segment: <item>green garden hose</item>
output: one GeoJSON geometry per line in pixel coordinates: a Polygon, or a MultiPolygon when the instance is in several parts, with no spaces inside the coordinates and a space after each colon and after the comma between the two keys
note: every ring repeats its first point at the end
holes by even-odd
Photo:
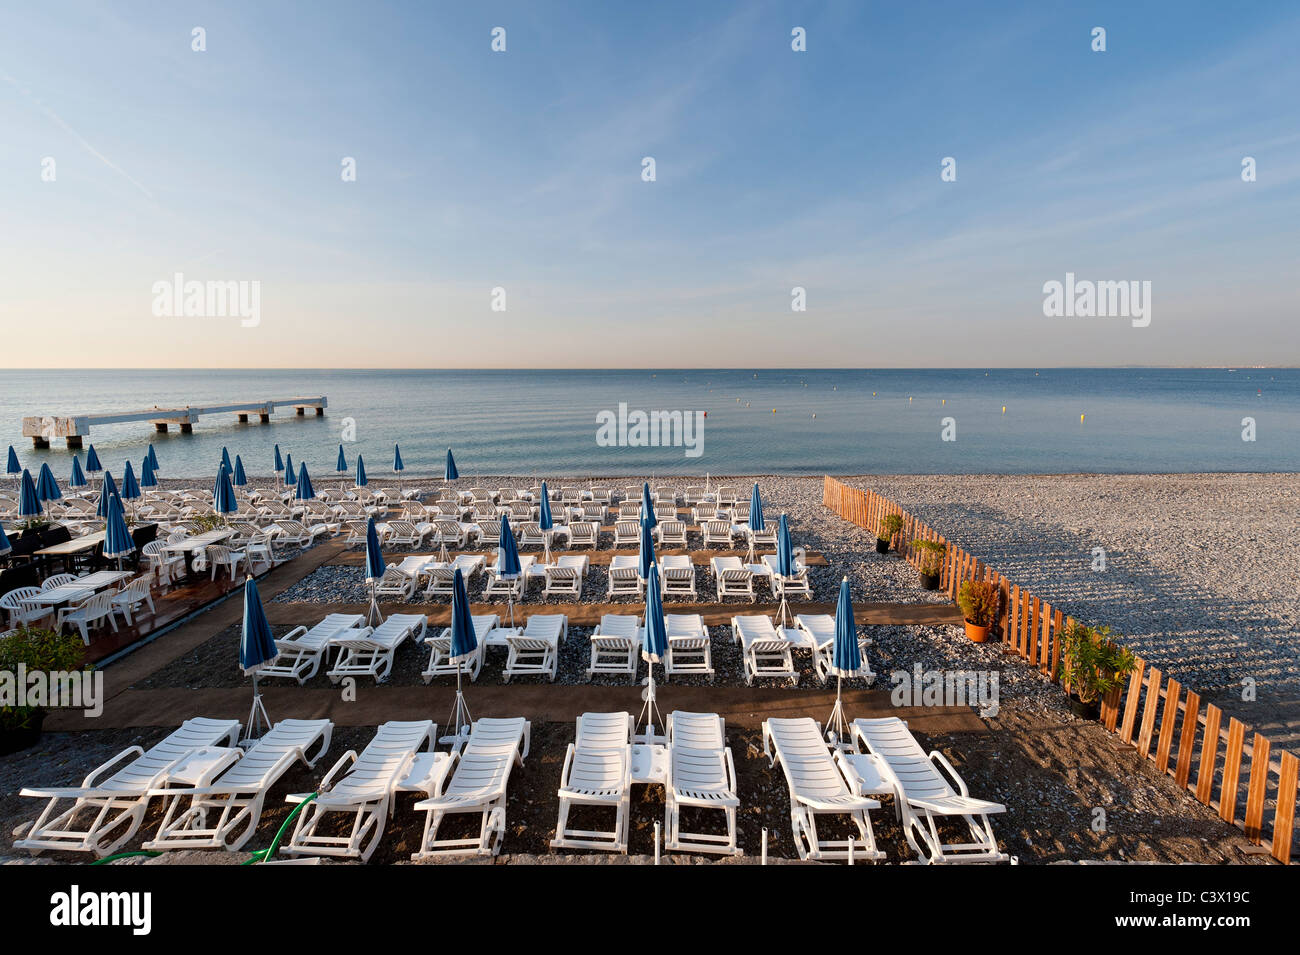
{"type": "Polygon", "coordinates": [[[304,807],[318,796],[319,792],[311,794],[296,806],[289,814],[277,832],[270,845],[267,849],[254,851],[251,858],[240,864],[244,866],[261,863],[274,856],[279,844],[286,829],[304,807]]]}
{"type": "MultiPolygon", "coordinates": [[[[244,866],[261,863],[274,856],[286,830],[302,809],[319,795],[318,791],[309,795],[292,810],[278,830],[270,845],[267,849],[257,850],[252,853],[251,858],[239,865],[244,866]]],[[[90,865],[98,865],[107,864],[123,858],[142,856],[155,857],[163,853],[156,851],[139,850],[119,853],[92,861],[90,865]]]]}

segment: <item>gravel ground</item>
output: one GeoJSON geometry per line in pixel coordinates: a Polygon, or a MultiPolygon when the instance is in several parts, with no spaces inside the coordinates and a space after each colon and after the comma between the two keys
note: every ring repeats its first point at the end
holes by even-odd
{"type": "MultiPolygon", "coordinates": [[[[794,545],[826,556],[829,565],[810,567],[810,580],[816,600],[835,600],[841,578],[847,575],[856,601],[903,600],[914,602],[944,602],[943,595],[922,590],[917,584],[915,570],[891,554],[883,557],[874,553],[874,534],[834,517],[822,504],[822,479],[773,476],[741,479],[733,483],[746,489],[759,482],[767,522],[774,524],[785,512],[794,545]]],[[[359,568],[324,567],[276,598],[285,602],[365,602],[369,597],[359,568]]],[[[607,568],[591,567],[583,592],[606,603],[607,568]]],[[[532,487],[535,478],[493,476],[480,479],[477,486],[492,488],[503,486],[532,487]]],[[[697,588],[704,599],[713,592],[714,581],[706,566],[697,568],[697,588]]],[[[673,486],[680,496],[687,486],[701,483],[698,479],[655,480],[651,487],[673,486]]],[[[407,482],[407,488],[420,487],[431,498],[442,483],[407,482]]],[[[385,548],[385,554],[428,553],[430,548],[385,548]]],[[[638,482],[627,479],[601,484],[619,490],[638,482]]],[[[476,600],[485,583],[481,579],[471,584],[470,597],[476,600]]],[[[600,549],[612,549],[612,531],[600,537],[600,549]]],[[[697,534],[691,533],[688,538],[692,549],[702,546],[697,534]]],[[[566,481],[557,478],[547,486],[557,491],[566,481]]]]}
{"type": "Polygon", "coordinates": [[[1282,744],[1300,741],[1300,595],[1291,550],[1300,533],[1300,478],[1292,474],[1198,474],[1192,475],[914,476],[853,478],[849,482],[886,495],[995,568],[1078,620],[1109,625],[1136,653],[1282,744]],[[1093,570],[1094,548],[1105,549],[1105,571],[1093,570]],[[1243,682],[1254,681],[1257,699],[1245,699],[1243,682]]]}
{"type": "MultiPolygon", "coordinates": [[[[1263,857],[1243,855],[1246,838],[1178,791],[1172,780],[1145,772],[1138,757],[1093,723],[1064,733],[1036,718],[1004,712],[998,734],[918,736],[923,745],[946,751],[976,794],[1007,804],[1008,813],[993,818],[1002,849],[1027,864],[1070,860],[1267,863],[1263,857]],[[1104,831],[1092,829],[1098,807],[1106,811],[1104,831]]],[[[507,805],[507,827],[501,862],[628,862],[652,856],[654,823],[663,821],[663,795],[660,787],[637,786],[633,789],[629,857],[550,849],[558,810],[556,791],[572,724],[533,724],[529,758],[512,775],[507,805]]],[[[64,852],[32,857],[12,851],[12,830],[31,820],[37,801],[16,796],[19,786],[77,784],[89,770],[129,745],[149,746],[167,731],[160,729],[46,735],[37,747],[0,762],[0,863],[83,862],[90,860],[64,852]]],[[[788,792],[782,770],[769,767],[758,730],[727,726],[743,806],[738,815],[738,842],[750,861],[760,853],[763,827],[769,829],[769,856],[775,859],[797,859],[790,829],[788,792]]],[[[349,749],[361,749],[374,733],[367,728],[337,727],[329,753],[311,770],[296,765],[272,790],[249,849],[267,847],[290,809],[283,799],[289,793],[311,791],[333,761],[349,749]]],[[[419,847],[424,814],[413,809],[416,794],[398,796],[392,818],[371,864],[405,864],[419,847]]],[[[870,814],[877,841],[891,863],[914,860],[888,802],[870,814]]],[[[151,864],[181,863],[230,864],[248,858],[244,853],[169,853],[151,864]]],[[[137,836],[122,851],[136,849],[155,831],[162,808],[155,802],[137,836]]],[[[818,821],[824,837],[842,838],[849,833],[832,818],[818,821]]],[[[683,821],[716,832],[712,816],[694,816],[683,821]]],[[[709,856],[676,855],[667,861],[687,864],[712,861],[709,856]]],[[[572,825],[605,824],[604,817],[580,817],[575,809],[572,825]]],[[[469,834],[467,820],[452,821],[446,835],[469,834]]]]}
{"type": "MultiPolygon", "coordinates": [[[[863,478],[859,481],[887,494],[1008,574],[1081,619],[1109,622],[1155,663],[1186,662],[1187,683],[1207,690],[1211,675],[1235,683],[1237,660],[1275,660],[1274,668],[1257,665],[1261,687],[1273,698],[1294,699],[1295,657],[1290,638],[1297,598],[1281,579],[1282,565],[1268,560],[1294,526],[1294,478],[1242,475],[1145,478],[1107,476],[863,478]],[[1091,547],[1107,547],[1107,572],[1091,572],[1091,547]],[[1239,512],[1254,516],[1247,528],[1239,512]]],[[[1244,853],[1245,840],[1097,725],[1076,720],[1066,711],[1060,691],[993,645],[974,645],[955,627],[873,627],[869,660],[887,688],[891,671],[974,669],[998,673],[1001,710],[984,721],[995,733],[943,735],[921,740],[951,757],[976,794],[1008,804],[994,826],[1005,850],[1027,863],[1078,860],[1193,862],[1264,862],[1244,853]],[[1098,807],[1107,813],[1104,831],[1092,829],[1098,807]]],[[[873,535],[833,516],[821,504],[821,479],[761,477],[770,516],[787,512],[796,544],[825,554],[831,566],[812,569],[817,599],[832,600],[840,576],[848,575],[858,600],[937,601],[942,597],[919,589],[913,570],[894,557],[873,554],[873,535]]],[[[548,850],[557,808],[554,793],[571,725],[535,725],[533,754],[512,783],[504,861],[561,863],[592,857],[548,850]]],[[[30,815],[28,802],[14,795],[19,785],[71,783],[124,746],[156,739],[162,730],[107,730],[75,735],[49,733],[35,749],[0,760],[0,815],[4,834],[30,815]]],[[[767,825],[773,857],[792,857],[785,780],[762,759],[756,731],[729,726],[742,795],[741,844],[752,857],[767,825]]],[[[143,687],[244,685],[228,665],[238,633],[231,627],[136,685],[143,687]]],[[[356,568],[326,567],[300,583],[289,598],[303,603],[365,600],[356,568]]],[[[418,844],[421,817],[402,796],[393,825],[374,862],[401,863],[418,844]]],[[[653,822],[662,818],[662,794],[639,786],[633,800],[632,857],[649,854],[653,822]]],[[[276,788],[253,846],[265,846],[285,813],[281,793],[308,790],[324,769],[294,771],[276,788]]],[[[560,684],[583,683],[589,628],[573,627],[560,659],[560,684]]],[[[721,685],[739,683],[739,657],[726,627],[714,627],[714,660],[721,685]]],[[[893,862],[911,858],[887,806],[873,815],[879,840],[893,862]]],[[[398,655],[391,683],[417,683],[428,653],[408,644],[398,655]]],[[[330,759],[369,738],[369,730],[339,727],[330,759]]],[[[493,654],[479,680],[498,682],[503,654],[493,654]]],[[[603,600],[603,581],[591,579],[589,600],[603,600]]],[[[810,670],[804,671],[799,687],[818,686],[810,670]]],[[[702,569],[698,583],[703,595],[711,582],[702,569]]]]}

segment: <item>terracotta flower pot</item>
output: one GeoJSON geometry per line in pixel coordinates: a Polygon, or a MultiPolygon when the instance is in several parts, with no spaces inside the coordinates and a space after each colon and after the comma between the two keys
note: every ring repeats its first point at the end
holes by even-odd
{"type": "Polygon", "coordinates": [[[979,643],[983,643],[987,641],[991,630],[991,626],[978,626],[966,619],[964,623],[966,636],[973,642],[979,643]]]}

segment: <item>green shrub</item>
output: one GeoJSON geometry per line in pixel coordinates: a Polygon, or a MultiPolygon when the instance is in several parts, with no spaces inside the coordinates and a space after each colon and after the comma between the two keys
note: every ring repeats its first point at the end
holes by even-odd
{"type": "Polygon", "coordinates": [[[1099,701],[1121,684],[1125,676],[1133,670],[1136,664],[1132,653],[1115,642],[1109,627],[1092,627],[1075,622],[1061,632],[1061,657],[1056,674],[1083,703],[1099,701]]]}
{"type": "Polygon", "coordinates": [[[203,533],[221,528],[226,524],[224,516],[213,513],[211,514],[202,514],[186,518],[185,523],[193,527],[195,534],[203,533]]]}
{"type": "Polygon", "coordinates": [[[903,518],[897,514],[889,514],[881,518],[877,538],[882,541],[891,542],[896,534],[901,531],[904,525],[903,518]]]}
{"type": "Polygon", "coordinates": [[[919,552],[920,564],[919,570],[921,574],[931,576],[939,574],[941,569],[946,550],[946,545],[940,542],[920,539],[916,539],[911,542],[913,547],[919,552]]]}
{"type": "MultiPolygon", "coordinates": [[[[81,639],[78,635],[60,633],[50,629],[22,627],[0,639],[0,671],[12,672],[16,680],[20,665],[25,665],[26,672],[41,671],[70,671],[76,668],[84,649],[81,639]]],[[[0,731],[28,728],[40,712],[40,708],[31,706],[12,707],[0,706],[0,731]]]]}
{"type": "Polygon", "coordinates": [[[1000,591],[994,584],[988,581],[965,581],[959,590],[958,603],[962,610],[965,620],[977,627],[990,627],[995,624],[1000,604],[1000,591]]]}

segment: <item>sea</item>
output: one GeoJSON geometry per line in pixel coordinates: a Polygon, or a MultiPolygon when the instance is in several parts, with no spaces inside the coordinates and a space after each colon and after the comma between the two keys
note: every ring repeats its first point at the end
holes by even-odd
{"type": "Polygon", "coordinates": [[[350,470],[360,454],[371,478],[392,479],[395,447],[399,445],[407,476],[442,475],[446,451],[452,448],[462,479],[478,474],[583,476],[1027,473],[1295,472],[1300,470],[1300,369],[1047,368],[1039,369],[405,370],[0,370],[0,430],[27,469],[48,461],[57,477],[67,479],[74,454],[57,438],[48,450],[36,450],[20,430],[24,415],[108,413],[325,395],[329,406],[323,418],[282,409],[265,425],[218,413],[201,419],[191,434],[156,434],[148,421],[93,427],[88,438],[107,469],[118,474],[128,459],[137,471],[151,441],[164,477],[212,478],[224,447],[253,475],[271,475],[276,444],[315,476],[334,477],[340,443],[350,470]],[[657,446],[638,424],[638,411],[659,422],[657,446]]]}

